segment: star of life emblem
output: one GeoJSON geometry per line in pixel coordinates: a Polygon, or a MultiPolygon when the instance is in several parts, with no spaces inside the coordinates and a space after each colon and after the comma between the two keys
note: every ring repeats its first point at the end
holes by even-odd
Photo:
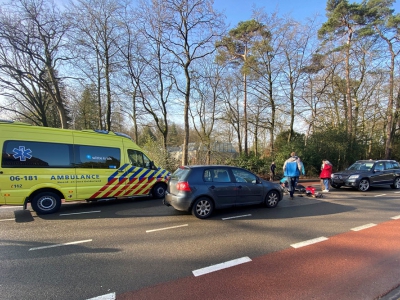
{"type": "Polygon", "coordinates": [[[25,147],[23,146],[19,146],[19,148],[14,148],[13,151],[13,156],[15,159],[19,159],[21,161],[26,161],[26,159],[28,159],[32,158],[31,152],[32,153],[31,149],[25,149],[25,147]]]}

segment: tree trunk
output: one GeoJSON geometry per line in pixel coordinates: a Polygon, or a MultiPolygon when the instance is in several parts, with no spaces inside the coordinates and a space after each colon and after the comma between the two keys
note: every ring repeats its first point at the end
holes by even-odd
{"type": "Polygon", "coordinates": [[[352,36],[352,31],[350,30],[346,47],[346,67],[345,65],[346,71],[345,69],[346,75],[346,84],[347,116],[347,132],[349,133],[350,141],[351,142],[353,138],[353,124],[352,105],[351,92],[350,71],[350,48],[352,36]]]}
{"type": "Polygon", "coordinates": [[[190,85],[189,64],[186,64],[184,69],[186,80],[185,98],[184,111],[184,142],[182,152],[182,165],[187,165],[188,163],[188,155],[189,133],[189,116],[190,94],[190,85]]]}
{"type": "Polygon", "coordinates": [[[247,77],[245,73],[244,78],[244,100],[243,107],[244,131],[244,149],[245,155],[248,155],[248,131],[247,112],[247,77]]]}

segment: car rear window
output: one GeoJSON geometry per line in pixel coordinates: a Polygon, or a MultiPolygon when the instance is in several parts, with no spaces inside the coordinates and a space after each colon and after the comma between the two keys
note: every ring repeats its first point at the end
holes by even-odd
{"type": "Polygon", "coordinates": [[[182,181],[184,181],[187,177],[190,171],[190,169],[189,168],[185,168],[181,167],[182,168],[178,168],[171,176],[171,180],[182,181]]]}

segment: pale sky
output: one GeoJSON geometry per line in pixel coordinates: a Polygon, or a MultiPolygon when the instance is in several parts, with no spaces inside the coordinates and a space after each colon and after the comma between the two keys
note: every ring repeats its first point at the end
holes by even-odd
{"type": "MultiPolygon", "coordinates": [[[[303,21],[308,18],[312,18],[316,15],[319,14],[323,23],[326,19],[325,10],[327,0],[214,0],[214,8],[221,12],[223,11],[227,17],[226,22],[230,28],[236,27],[238,22],[250,20],[252,17],[252,12],[254,8],[259,9],[263,8],[266,13],[277,12],[279,16],[289,15],[298,21],[303,21]]],[[[400,4],[398,0],[393,6],[395,13],[400,13],[400,4]]],[[[362,0],[349,0],[350,3],[356,2],[360,3],[362,0]]]]}

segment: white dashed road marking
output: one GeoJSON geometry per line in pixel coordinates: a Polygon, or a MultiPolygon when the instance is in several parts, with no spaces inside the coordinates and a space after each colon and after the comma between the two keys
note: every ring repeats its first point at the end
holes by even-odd
{"type": "Polygon", "coordinates": [[[158,231],[173,229],[183,227],[188,226],[188,224],[183,224],[185,225],[181,225],[169,227],[162,228],[150,230],[146,230],[146,234],[147,233],[158,231]]]}
{"type": "Polygon", "coordinates": [[[319,237],[314,239],[308,240],[301,242],[289,245],[294,248],[298,248],[306,246],[320,242],[327,240],[329,239],[325,237],[319,237]]]}
{"type": "Polygon", "coordinates": [[[115,300],[116,298],[116,294],[114,293],[110,293],[108,294],[107,294],[100,296],[88,299],[86,300],[115,300]]]}
{"type": "Polygon", "coordinates": [[[78,244],[83,243],[90,242],[93,240],[91,239],[87,240],[86,240],[71,242],[65,243],[52,245],[39,247],[30,248],[29,251],[38,250],[49,248],[51,248],[63,246],[78,244]]]}
{"type": "Polygon", "coordinates": [[[84,212],[74,213],[64,214],[60,214],[60,216],[76,215],[83,214],[98,213],[102,211],[90,211],[88,212],[84,212]]]}
{"type": "Polygon", "coordinates": [[[204,268],[192,271],[192,272],[196,277],[199,276],[209,273],[224,269],[231,267],[248,262],[253,261],[248,257],[241,257],[243,258],[236,259],[222,263],[214,265],[204,268]]]}
{"type": "Polygon", "coordinates": [[[14,221],[15,219],[16,218],[13,218],[9,219],[4,219],[0,220],[0,222],[5,221],[14,221]]]}
{"type": "Polygon", "coordinates": [[[359,231],[365,229],[375,226],[377,225],[373,223],[371,223],[369,224],[364,225],[350,229],[354,231],[359,231]]]}
{"type": "Polygon", "coordinates": [[[396,219],[394,220],[400,219],[400,215],[396,215],[398,216],[391,217],[391,219],[396,219]]]}
{"type": "Polygon", "coordinates": [[[222,218],[222,220],[226,220],[239,218],[253,216],[251,214],[247,214],[247,215],[236,216],[224,218],[222,218]]]}
{"type": "Polygon", "coordinates": [[[379,197],[386,196],[386,194],[382,194],[378,195],[373,196],[375,197],[379,197]]]}

